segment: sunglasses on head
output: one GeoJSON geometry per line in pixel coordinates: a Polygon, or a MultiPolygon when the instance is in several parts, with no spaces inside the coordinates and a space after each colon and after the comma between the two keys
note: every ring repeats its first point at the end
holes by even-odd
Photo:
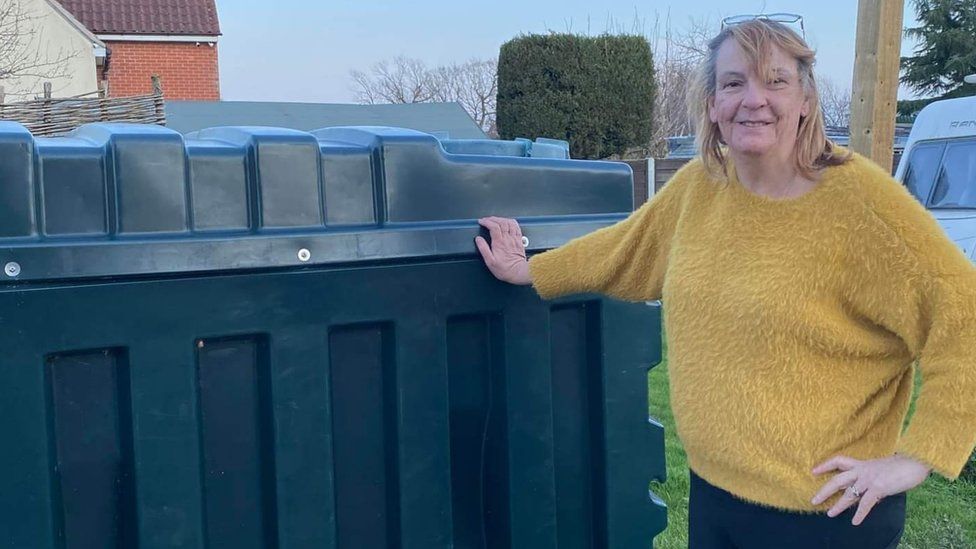
{"type": "Polygon", "coordinates": [[[749,14],[732,16],[722,19],[721,24],[721,29],[731,26],[755,20],[763,20],[786,24],[792,24],[799,23],[802,35],[805,41],[805,32],[802,15],[787,13],[773,13],[771,14],[749,14]]]}

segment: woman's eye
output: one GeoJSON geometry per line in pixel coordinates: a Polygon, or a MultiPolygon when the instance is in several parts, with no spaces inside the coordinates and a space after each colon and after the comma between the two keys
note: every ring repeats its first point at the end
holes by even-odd
{"type": "Polygon", "coordinates": [[[732,87],[736,87],[740,85],[740,83],[736,81],[730,81],[732,82],[728,82],[723,85],[723,89],[732,87]]]}

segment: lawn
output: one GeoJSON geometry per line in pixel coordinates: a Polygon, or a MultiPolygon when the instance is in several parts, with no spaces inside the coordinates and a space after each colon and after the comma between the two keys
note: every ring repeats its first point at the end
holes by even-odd
{"type": "MultiPolygon", "coordinates": [[[[906,529],[900,548],[905,549],[976,549],[976,479],[949,482],[937,475],[932,475],[927,481],[909,493],[906,529]]],[[[664,361],[650,372],[648,381],[649,387],[650,413],[664,425],[666,433],[665,446],[668,479],[665,483],[652,483],[650,488],[668,504],[668,528],[655,539],[654,547],[658,549],[687,549],[687,520],[689,477],[685,453],[676,435],[669,401],[666,352],[664,361]]]]}

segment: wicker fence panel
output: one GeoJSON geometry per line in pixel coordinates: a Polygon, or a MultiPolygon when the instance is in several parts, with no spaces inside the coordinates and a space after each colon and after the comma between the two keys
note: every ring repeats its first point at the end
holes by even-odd
{"type": "Polygon", "coordinates": [[[35,136],[54,136],[63,135],[83,124],[94,122],[126,122],[165,125],[165,115],[164,102],[161,89],[154,81],[154,93],[149,95],[113,98],[46,98],[17,103],[5,104],[0,94],[0,120],[16,121],[22,124],[35,136]]]}

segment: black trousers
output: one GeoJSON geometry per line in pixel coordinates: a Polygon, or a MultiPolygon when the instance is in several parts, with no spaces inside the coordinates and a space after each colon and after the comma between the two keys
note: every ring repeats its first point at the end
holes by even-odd
{"type": "Polygon", "coordinates": [[[689,549],[892,549],[897,547],[904,529],[907,496],[903,493],[879,501],[860,526],[852,526],[851,521],[856,510],[856,504],[834,519],[822,514],[804,514],[769,508],[747,502],[705,481],[692,472],[691,477],[689,509],[689,549]]]}

